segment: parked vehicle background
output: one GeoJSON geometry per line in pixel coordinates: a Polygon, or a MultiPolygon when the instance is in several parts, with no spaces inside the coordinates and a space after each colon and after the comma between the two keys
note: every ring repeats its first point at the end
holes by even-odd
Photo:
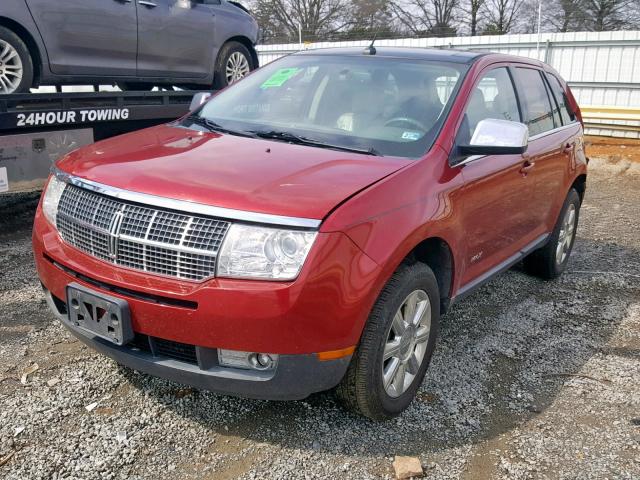
{"type": "Polygon", "coordinates": [[[0,93],[26,92],[37,85],[90,84],[116,83],[124,90],[149,90],[155,86],[194,88],[220,88],[239,79],[258,66],[258,59],[254,46],[258,38],[258,25],[243,6],[224,0],[67,0],[60,2],[45,0],[4,0],[0,6],[0,93]]]}

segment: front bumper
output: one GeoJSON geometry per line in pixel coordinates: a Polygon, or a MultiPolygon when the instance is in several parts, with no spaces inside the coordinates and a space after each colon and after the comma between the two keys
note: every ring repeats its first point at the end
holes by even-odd
{"type": "Polygon", "coordinates": [[[214,278],[199,283],[164,277],[112,265],[85,254],[64,243],[56,231],[44,217],[39,207],[34,223],[33,242],[35,262],[41,282],[58,298],[66,299],[66,288],[69,283],[76,282],[100,292],[111,294],[129,302],[134,332],[183,343],[223,349],[281,354],[307,354],[344,349],[357,344],[365,322],[377,295],[376,282],[380,271],[379,266],[363,253],[346,235],[339,233],[320,233],[298,279],[292,282],[279,282],[214,278]]]}
{"type": "Polygon", "coordinates": [[[348,237],[341,233],[320,234],[298,279],[293,282],[273,282],[221,279],[215,278],[202,282],[188,282],[125,269],[101,261],[66,245],[38,208],[34,222],[33,245],[37,271],[54,311],[75,336],[93,348],[134,369],[220,393],[267,399],[301,399],[312,393],[332,388],[340,381],[350,361],[350,355],[334,360],[319,360],[318,353],[345,349],[357,344],[368,314],[377,294],[374,287],[380,270],[348,237]],[[130,309],[133,332],[148,338],[177,343],[196,349],[198,362],[187,363],[128,345],[119,347],[75,330],[59,307],[64,305],[67,285],[74,282],[101,293],[126,300],[130,309]],[[217,349],[279,354],[276,370],[268,372],[222,367],[205,358],[217,358],[217,349]]]}
{"type": "Polygon", "coordinates": [[[45,295],[49,307],[67,329],[81,341],[95,350],[113,359],[120,364],[152,375],[213,392],[237,396],[270,400],[297,400],[305,398],[313,393],[330,389],[337,385],[343,377],[350,362],[351,356],[321,362],[315,354],[289,355],[280,355],[275,369],[269,371],[249,370],[219,366],[215,349],[195,347],[197,362],[181,361],[161,353],[141,349],[137,343],[120,346],[77,329],[70,323],[62,305],[62,301],[52,296],[51,292],[45,289],[45,295]]]}

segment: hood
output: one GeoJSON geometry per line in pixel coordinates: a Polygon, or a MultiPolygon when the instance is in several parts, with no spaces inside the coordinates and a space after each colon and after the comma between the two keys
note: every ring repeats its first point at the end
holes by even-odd
{"type": "Polygon", "coordinates": [[[338,204],[350,196],[409,163],[408,159],[381,157],[289,144],[281,142],[196,131],[169,125],[162,125],[105,140],[72,152],[58,163],[58,167],[69,174],[110,186],[132,191],[227,208],[263,213],[317,219],[322,219],[338,204]]]}

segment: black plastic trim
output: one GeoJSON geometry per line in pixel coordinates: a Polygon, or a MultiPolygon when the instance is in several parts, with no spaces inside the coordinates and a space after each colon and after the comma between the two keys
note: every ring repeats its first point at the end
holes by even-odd
{"type": "Polygon", "coordinates": [[[501,273],[507,270],[535,250],[544,246],[550,237],[550,234],[543,234],[532,242],[521,249],[516,253],[491,269],[461,287],[456,295],[451,301],[451,305],[470,295],[501,273]]]}

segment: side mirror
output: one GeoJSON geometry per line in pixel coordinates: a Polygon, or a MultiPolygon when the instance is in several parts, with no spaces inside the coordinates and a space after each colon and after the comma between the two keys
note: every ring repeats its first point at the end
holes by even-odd
{"type": "Polygon", "coordinates": [[[202,105],[208,101],[211,97],[213,93],[207,92],[199,92],[194,95],[190,104],[189,111],[192,112],[199,108],[202,105]]]}
{"type": "Polygon", "coordinates": [[[528,127],[523,123],[497,119],[484,119],[479,122],[476,127],[473,136],[468,145],[457,145],[458,156],[485,155],[523,154],[527,150],[528,144],[528,127]]]}

